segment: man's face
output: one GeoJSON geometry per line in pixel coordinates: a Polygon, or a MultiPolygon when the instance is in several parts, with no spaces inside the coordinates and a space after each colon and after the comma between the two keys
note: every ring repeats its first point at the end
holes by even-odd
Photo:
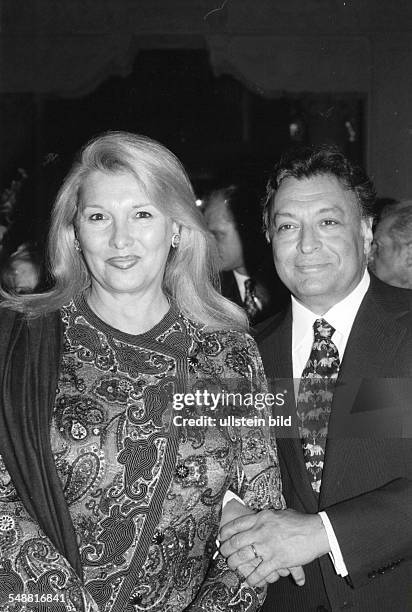
{"type": "Polygon", "coordinates": [[[411,288],[412,270],[412,242],[397,242],[390,236],[388,232],[394,220],[388,217],[379,222],[376,229],[372,246],[370,261],[370,267],[377,277],[384,282],[395,286],[411,288]]]}
{"type": "Polygon", "coordinates": [[[280,278],[296,298],[316,314],[323,314],[330,308],[349,294],[361,280],[366,264],[366,258],[372,238],[371,219],[361,218],[356,196],[352,191],[346,190],[334,176],[326,174],[299,180],[292,178],[285,178],[275,196],[272,225],[271,240],[275,265],[280,278]]]}
{"type": "Polygon", "coordinates": [[[11,271],[14,285],[13,290],[20,294],[33,292],[39,283],[39,272],[35,264],[29,261],[18,259],[11,264],[11,271]]]}
{"type": "Polygon", "coordinates": [[[244,267],[242,243],[235,224],[227,210],[227,205],[222,195],[218,195],[212,197],[205,212],[205,219],[209,230],[216,239],[220,263],[220,270],[224,271],[237,270],[244,267]]]}

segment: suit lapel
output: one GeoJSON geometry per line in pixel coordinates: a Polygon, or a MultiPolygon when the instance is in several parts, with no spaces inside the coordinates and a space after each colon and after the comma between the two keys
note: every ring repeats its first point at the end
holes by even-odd
{"type": "Polygon", "coordinates": [[[395,357],[396,351],[404,336],[406,330],[396,320],[396,318],[388,313],[375,298],[376,289],[371,286],[362,303],[354,322],[345,351],[333,400],[327,439],[320,497],[320,507],[326,507],[336,492],[336,487],[340,486],[343,481],[343,477],[351,462],[352,453],[350,441],[351,433],[356,433],[356,415],[351,414],[352,408],[363,379],[370,380],[378,379],[386,369],[384,364],[390,364],[395,357]]]}
{"type": "Polygon", "coordinates": [[[311,486],[304,461],[303,453],[297,425],[292,360],[292,320],[291,307],[289,307],[282,319],[271,334],[266,337],[260,345],[262,357],[264,362],[270,390],[274,393],[284,393],[285,406],[276,408],[276,415],[292,416],[292,428],[283,427],[276,431],[278,448],[285,468],[289,474],[290,479],[294,486],[297,495],[308,512],[317,512],[317,501],[311,486]]]}

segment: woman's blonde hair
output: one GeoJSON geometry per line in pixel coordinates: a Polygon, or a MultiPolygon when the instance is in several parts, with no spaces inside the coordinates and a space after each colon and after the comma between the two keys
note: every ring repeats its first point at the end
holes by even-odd
{"type": "Polygon", "coordinates": [[[48,262],[53,285],[48,292],[23,296],[3,295],[4,300],[2,304],[33,316],[59,309],[90,286],[90,275],[80,252],[74,248],[75,227],[82,186],[87,176],[96,171],[115,174],[124,173],[132,174],[147,194],[151,202],[180,226],[180,243],[177,249],[171,249],[166,266],[163,283],[164,292],[174,300],[182,313],[193,320],[213,329],[247,329],[247,319],[243,310],[222,296],[216,289],[218,282],[215,246],[206,228],[202,214],[196,206],[194,192],[184,169],[178,159],[166,148],[159,143],[146,137],[124,132],[108,132],[91,140],[81,151],[58,194],[53,208],[48,243],[48,262]]]}

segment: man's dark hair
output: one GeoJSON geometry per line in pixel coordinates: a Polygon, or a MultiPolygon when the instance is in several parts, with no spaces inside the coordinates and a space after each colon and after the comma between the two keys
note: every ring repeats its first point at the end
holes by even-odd
{"type": "Polygon", "coordinates": [[[273,219],[272,211],[274,196],[285,178],[306,179],[321,175],[328,175],[335,176],[339,181],[344,189],[350,190],[356,195],[362,217],[373,217],[376,195],[373,183],[361,167],[353,164],[345,157],[338,147],[331,145],[301,147],[292,149],[283,154],[279,162],[276,166],[267,184],[263,215],[264,228],[269,234],[273,219]]]}

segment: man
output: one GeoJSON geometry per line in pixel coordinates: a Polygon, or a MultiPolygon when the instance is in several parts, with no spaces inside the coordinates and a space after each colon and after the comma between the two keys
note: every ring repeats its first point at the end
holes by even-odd
{"type": "Polygon", "coordinates": [[[364,173],[351,165],[335,147],[305,149],[283,157],[270,182],[264,216],[278,274],[292,294],[290,308],[263,325],[258,338],[267,375],[276,387],[283,390],[286,400],[280,410],[293,416],[291,429],[276,427],[285,498],[289,509],[279,512],[265,511],[229,521],[220,531],[221,551],[231,568],[245,569],[250,585],[274,581],[263,609],[267,612],[332,612],[349,609],[360,612],[407,612],[412,604],[411,554],[412,550],[412,446],[411,442],[412,292],[391,287],[368,275],[366,261],[372,239],[373,186],[364,173]],[[302,588],[276,575],[276,569],[303,564],[307,580],[302,588]],[[251,574],[247,564],[257,557],[262,561],[251,574]]]}
{"type": "Polygon", "coordinates": [[[375,229],[369,266],[376,276],[390,285],[412,289],[412,201],[408,200],[386,206],[383,210],[379,221],[375,229]]]}
{"type": "Polygon", "coordinates": [[[256,195],[251,188],[244,185],[227,185],[213,191],[206,201],[205,219],[211,233],[215,236],[220,262],[221,291],[223,295],[245,309],[251,324],[255,324],[264,320],[282,309],[289,294],[277,277],[261,231],[260,209],[256,195]]]}

